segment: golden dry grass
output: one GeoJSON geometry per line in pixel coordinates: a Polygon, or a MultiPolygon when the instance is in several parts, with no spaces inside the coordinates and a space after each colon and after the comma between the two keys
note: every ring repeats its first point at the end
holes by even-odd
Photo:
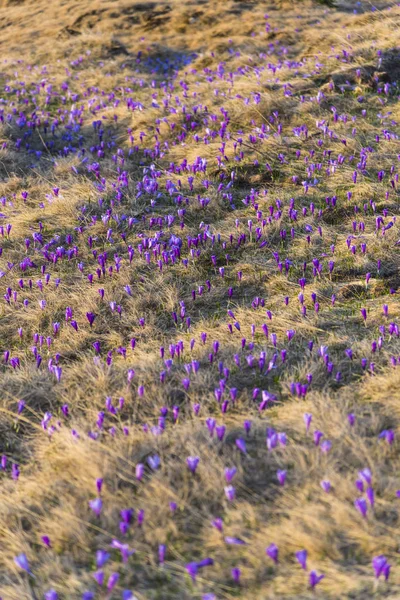
{"type": "Polygon", "coordinates": [[[399,503],[400,337],[387,331],[390,323],[400,324],[400,254],[398,222],[384,234],[375,231],[376,217],[385,211],[385,223],[399,215],[399,184],[389,185],[399,171],[399,40],[400,8],[394,4],[343,1],[335,8],[312,2],[207,1],[195,2],[67,0],[57,2],[0,0],[0,110],[26,111],[27,118],[66,119],[53,138],[39,127],[16,148],[21,133],[14,119],[0,122],[0,208],[12,229],[0,239],[1,295],[18,291],[0,305],[1,350],[21,360],[16,369],[4,360],[1,366],[0,453],[7,457],[7,467],[0,475],[0,594],[3,600],[40,599],[53,588],[61,600],[81,598],[85,590],[94,590],[98,599],[118,599],[129,588],[139,600],[198,599],[202,598],[263,600],[400,598],[399,503]],[[161,218],[165,241],[172,234],[182,237],[181,259],[160,269],[153,256],[148,264],[137,248],[143,234],[151,238],[160,227],[150,227],[149,218],[161,218]],[[372,471],[375,505],[364,520],[354,507],[357,473],[366,467],[372,471]],[[104,571],[120,573],[118,585],[109,594],[94,583],[95,553],[100,549],[112,552],[104,571]],[[31,237],[41,226],[49,250],[77,247],[78,255],[48,263],[31,237]],[[308,567],[326,575],[314,592],[294,556],[301,548],[308,551],[308,567]],[[277,367],[262,375],[257,367],[260,351],[267,351],[266,368],[276,349],[261,327],[265,324],[277,335],[277,367]],[[188,184],[190,172],[172,173],[169,164],[194,163],[198,156],[207,161],[207,173],[194,173],[193,190],[188,184]],[[388,582],[375,580],[370,560],[383,553],[393,568],[388,582]],[[158,190],[137,195],[137,186],[150,166],[159,171],[158,190]],[[204,222],[222,243],[204,242],[191,254],[186,239],[204,230],[204,222]],[[169,371],[158,350],[183,340],[184,349],[169,371]],[[237,388],[237,401],[222,415],[214,390],[237,388]],[[224,468],[237,467],[235,501],[226,501],[224,468]],[[277,401],[262,412],[252,397],[254,387],[277,395],[277,401]],[[287,444],[268,451],[265,438],[268,427],[287,435],[287,444]],[[185,566],[209,556],[215,561],[191,581],[185,566]],[[205,422],[210,417],[227,426],[224,441],[210,436],[205,422]],[[92,514],[88,503],[96,497],[97,478],[103,478],[101,518],[92,514]],[[125,536],[119,531],[120,510],[134,508],[135,519],[125,536]],[[125,564],[110,543],[121,539],[136,551],[125,564]],[[305,399],[290,393],[292,382],[306,383],[308,373],[314,377],[305,399]],[[125,169],[129,178],[121,203],[113,202],[118,178],[125,169]],[[106,251],[113,272],[97,278],[98,255],[106,251]],[[304,316],[298,300],[304,261],[308,264],[304,316]],[[365,147],[373,149],[355,185],[351,178],[365,147]],[[279,198],[283,216],[262,226],[262,248],[254,230],[276,210],[279,198]],[[28,556],[34,578],[20,571],[13,559],[22,552],[28,556]],[[125,221],[101,220],[107,210],[137,219],[129,230],[125,221]],[[327,454],[312,442],[315,429],[333,443],[327,454]],[[99,138],[91,122],[102,121],[105,145],[104,156],[97,157],[99,138]],[[327,345],[337,378],[328,374],[319,347],[327,345]],[[228,112],[230,139],[212,138],[224,119],[228,112]],[[201,365],[185,391],[186,366],[196,359],[201,365]],[[47,364],[58,354],[62,373],[59,383],[47,364]],[[182,187],[183,205],[167,192],[169,182],[182,187]],[[273,542],[280,548],[276,567],[264,551],[273,542]],[[194,477],[184,463],[189,455],[201,458],[194,477]],[[104,406],[108,396],[116,407],[122,396],[126,404],[114,415],[104,406]],[[161,407],[169,408],[165,432],[157,430],[161,407]],[[275,253],[292,264],[288,275],[278,270],[275,253]],[[391,446],[377,436],[384,430],[394,430],[396,438],[391,446]],[[311,263],[317,256],[324,265],[323,274],[313,277],[311,263]],[[190,331],[178,314],[182,300],[191,319],[190,331]],[[99,161],[103,187],[86,165],[99,161]],[[71,307],[79,330],[65,322],[65,307],[71,307]],[[217,186],[228,183],[232,170],[236,175],[225,199],[217,186]],[[22,272],[18,265],[28,254],[37,265],[22,272]],[[389,94],[383,92],[383,70],[393,77],[389,94]],[[278,487],[276,471],[287,469],[287,485],[278,487]],[[165,565],[158,564],[158,545],[167,545],[165,565]],[[305,193],[301,182],[316,177],[320,182],[305,193]],[[177,139],[191,119],[197,125],[184,139],[177,139]],[[134,476],[137,463],[147,465],[142,482],[134,476]],[[310,433],[305,432],[303,413],[313,413],[310,433]],[[221,345],[212,365],[208,361],[215,339],[221,345]],[[150,470],[147,460],[158,454],[161,468],[150,470]],[[161,155],[151,158],[145,151],[153,148],[157,138],[161,155]],[[236,448],[236,438],[246,438],[247,454],[236,448]],[[293,197],[298,214],[295,222],[287,211],[293,197]],[[20,464],[18,482],[11,478],[11,463],[20,464]],[[241,568],[241,584],[233,582],[231,568],[241,568]],[[258,136],[264,127],[268,137],[253,144],[248,135],[258,136]],[[38,369],[31,349],[34,344],[43,358],[38,369]],[[211,524],[216,517],[224,518],[223,534],[211,524]],[[142,104],[143,110],[130,110],[126,98],[142,104]],[[227,544],[226,535],[246,541],[243,545],[227,544]],[[317,125],[324,120],[334,134],[332,138],[317,125]],[[371,343],[383,337],[382,348],[372,353],[371,343]],[[135,258],[129,265],[127,245],[135,246],[135,258]],[[112,159],[118,147],[124,151],[124,162],[112,159]],[[354,232],[355,253],[350,252],[346,241],[354,232]],[[92,329],[86,319],[87,311],[97,314],[92,329]],[[95,425],[100,411],[105,412],[104,428],[95,425]],[[46,413],[51,413],[50,430],[41,425],[46,413]],[[324,478],[332,482],[329,494],[320,487],[324,478]],[[253,423],[247,437],[242,426],[245,418],[253,423]],[[336,208],[329,207],[324,198],[337,196],[336,208]],[[294,133],[300,126],[308,126],[308,137],[294,133]],[[102,349],[97,360],[92,344],[98,340],[102,349]],[[120,272],[115,269],[114,254],[122,257],[120,272]],[[320,311],[315,312],[311,293],[317,294],[320,311]],[[256,297],[265,299],[265,306],[251,307],[256,297]],[[209,144],[198,143],[193,135],[209,137],[209,144]],[[127,382],[127,369],[135,369],[134,382],[127,382]],[[348,413],[356,414],[356,426],[349,427],[348,413]],[[217,368],[220,361],[230,370],[229,377],[217,368]],[[142,509],[145,520],[140,527],[135,518],[142,509]],[[239,234],[247,234],[246,243],[236,246],[239,234]],[[121,315],[110,308],[110,301],[122,307],[121,315]],[[18,401],[25,400],[25,409],[17,416],[18,401]],[[328,260],[336,261],[332,275],[327,270],[328,260]],[[178,405],[179,417],[174,424],[171,413],[178,405]],[[52,548],[46,548],[41,536],[49,536],[52,548]],[[33,341],[35,333],[44,336],[43,344],[33,341]],[[365,327],[359,311],[369,311],[365,327]],[[236,320],[242,331],[226,328],[236,320]],[[257,366],[245,366],[251,353],[257,366]],[[324,153],[329,148],[336,172],[324,153]],[[52,323],[62,324],[55,337],[52,323]],[[333,121],[333,105],[341,118],[333,121]],[[209,199],[205,209],[197,198],[209,199]],[[344,353],[352,347],[353,361],[344,353]],[[286,363],[278,357],[287,349],[286,363]],[[117,350],[126,346],[126,359],[117,350]],[[178,312],[176,327],[170,314],[178,312]]]}

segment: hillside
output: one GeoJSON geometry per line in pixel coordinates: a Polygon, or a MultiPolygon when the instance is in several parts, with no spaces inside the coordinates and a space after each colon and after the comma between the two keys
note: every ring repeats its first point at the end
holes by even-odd
{"type": "Polygon", "coordinates": [[[0,600],[217,600],[398,599],[400,595],[400,323],[400,127],[400,3],[221,0],[130,2],[115,0],[0,0],[0,580],[0,600]]]}

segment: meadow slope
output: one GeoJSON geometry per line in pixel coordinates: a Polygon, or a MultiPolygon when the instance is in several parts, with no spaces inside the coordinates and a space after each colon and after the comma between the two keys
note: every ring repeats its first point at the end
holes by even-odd
{"type": "Polygon", "coordinates": [[[132,2],[113,0],[0,0],[0,596],[2,600],[169,600],[398,599],[400,595],[400,234],[398,217],[400,206],[400,6],[393,2],[274,2],[222,0],[132,2]]]}

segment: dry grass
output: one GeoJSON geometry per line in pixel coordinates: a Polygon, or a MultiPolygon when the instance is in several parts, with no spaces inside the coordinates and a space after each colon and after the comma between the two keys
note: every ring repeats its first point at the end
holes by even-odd
{"type": "Polygon", "coordinates": [[[0,476],[0,595],[5,600],[40,599],[52,588],[62,600],[81,598],[85,590],[96,590],[95,598],[112,600],[131,588],[138,600],[245,598],[251,600],[400,598],[399,503],[400,337],[387,329],[400,318],[399,182],[398,140],[400,61],[398,52],[400,8],[388,3],[338,2],[335,8],[309,2],[140,2],[80,0],[53,3],[0,0],[0,116],[0,172],[1,224],[13,226],[0,240],[2,293],[11,297],[0,305],[1,350],[21,361],[15,369],[6,359],[1,364],[0,452],[9,461],[0,476]],[[171,234],[182,237],[181,257],[158,268],[159,255],[148,262],[137,246],[161,231],[160,240],[167,242],[171,234]],[[357,473],[366,467],[372,471],[375,505],[364,520],[354,507],[357,473]],[[95,554],[100,548],[112,552],[104,572],[121,574],[117,585],[110,594],[94,582],[95,554]],[[308,567],[326,575],[314,592],[294,556],[301,548],[308,551],[308,567]],[[383,553],[393,568],[388,582],[375,580],[370,560],[383,553]],[[192,582],[184,566],[209,556],[215,561],[192,582]],[[223,415],[214,390],[238,390],[236,400],[223,415]],[[185,349],[169,369],[159,354],[181,340],[185,349]],[[269,451],[265,443],[268,427],[287,435],[287,443],[269,451]],[[226,500],[224,468],[236,466],[234,502],[226,500]],[[252,396],[255,387],[275,395],[277,401],[261,411],[252,396]],[[99,478],[103,478],[101,517],[97,518],[89,508],[99,478]],[[136,549],[126,564],[110,545],[115,538],[136,549]],[[169,165],[195,164],[199,157],[207,161],[207,172],[173,171],[169,165]],[[223,442],[210,435],[205,421],[211,417],[227,428],[223,442]],[[133,508],[136,516],[124,536],[119,529],[120,510],[133,508]],[[156,169],[158,188],[138,194],[138,183],[156,169]],[[333,446],[327,454],[313,443],[313,432],[320,429],[333,446]],[[313,381],[304,399],[291,393],[292,382],[306,383],[310,373],[313,381]],[[13,557],[25,552],[35,578],[17,569],[13,557]],[[14,115],[42,121],[27,137],[14,115]],[[217,237],[188,248],[187,239],[206,230],[217,237]],[[186,390],[182,383],[193,360],[201,366],[186,390]],[[307,266],[303,315],[298,297],[304,262],[307,266]],[[377,215],[395,224],[384,233],[375,231],[377,215]],[[280,548],[276,567],[264,551],[273,542],[280,548]],[[58,353],[62,374],[60,382],[48,366],[58,353]],[[194,476],[184,463],[189,455],[201,458],[194,476]],[[334,369],[330,375],[318,349],[325,345],[334,369]],[[97,275],[99,254],[107,252],[106,274],[97,275]],[[392,446],[378,436],[384,429],[396,432],[392,446]],[[65,308],[71,306],[78,331],[65,321],[65,308]],[[168,407],[165,432],[158,429],[161,408],[168,407]],[[276,471],[287,469],[287,484],[278,486],[276,471]],[[165,565],[158,564],[159,544],[167,545],[165,565]],[[312,277],[313,258],[323,263],[322,273],[312,277]],[[222,140],[218,132],[229,114],[228,136],[222,140]],[[313,413],[310,432],[306,435],[303,413],[313,413]],[[125,405],[115,413],[105,404],[108,396],[115,408],[123,397],[125,405]],[[134,476],[137,463],[146,464],[142,481],[134,476]],[[147,461],[159,455],[161,468],[152,471],[147,461]],[[41,231],[49,255],[31,235],[41,231]],[[261,351],[268,353],[262,374],[257,366],[261,351]],[[211,524],[216,517],[224,518],[223,534],[211,524]],[[231,568],[241,568],[241,583],[234,583],[231,568]],[[62,246],[65,254],[55,262],[47,259],[62,246]],[[236,438],[246,438],[246,455],[237,448],[236,438]],[[20,464],[18,482],[11,477],[11,464],[20,464]],[[35,345],[43,360],[38,369],[31,348],[35,345]],[[246,541],[242,546],[225,542],[226,535],[246,541]],[[374,353],[370,345],[381,336],[384,345],[374,353]],[[105,133],[100,137],[91,122],[100,121],[105,133]],[[368,147],[368,167],[357,165],[368,147]],[[332,482],[329,494],[320,487],[324,478],[332,482]],[[86,312],[97,314],[92,328],[87,322],[86,312]],[[28,255],[36,266],[18,266],[28,255]],[[292,200],[297,211],[296,221],[288,213],[292,200]],[[348,413],[356,414],[356,426],[349,427],[348,413]],[[242,426],[246,419],[253,423],[248,436],[242,426]],[[99,162],[99,178],[87,166],[99,162]],[[131,265],[128,259],[128,245],[136,249],[131,265]],[[46,430],[42,425],[45,413],[52,413],[46,430]],[[221,346],[210,365],[215,340],[221,346]],[[179,318],[180,302],[185,302],[185,318],[179,318]],[[305,191],[303,180],[319,182],[305,191]],[[51,548],[46,548],[41,536],[50,536],[51,548]],[[388,74],[392,80],[388,92],[383,89],[388,74]],[[101,350],[97,357],[92,344],[98,340],[101,350]],[[179,406],[179,418],[174,422],[172,409],[179,406]],[[265,372],[275,352],[276,364],[265,372]],[[368,311],[365,326],[359,310],[368,311]],[[335,208],[325,200],[337,196],[335,208]],[[104,426],[95,425],[104,411],[104,426]],[[171,182],[181,194],[169,193],[171,182]],[[158,156],[149,155],[159,142],[158,156]],[[316,313],[312,293],[321,307],[316,313]],[[307,137],[296,128],[307,126],[307,137]],[[26,407],[17,415],[20,399],[26,407]],[[331,275],[328,261],[336,261],[331,275]],[[144,523],[136,522],[144,509],[144,523]]]}

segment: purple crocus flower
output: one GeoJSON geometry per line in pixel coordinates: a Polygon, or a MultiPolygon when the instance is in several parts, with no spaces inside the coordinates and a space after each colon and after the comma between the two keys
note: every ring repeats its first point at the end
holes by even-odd
{"type": "Polygon", "coordinates": [[[188,563],[185,568],[187,572],[193,581],[195,581],[197,574],[198,570],[198,566],[196,562],[190,562],[192,563],[188,563]]]}
{"type": "Polygon", "coordinates": [[[225,468],[225,478],[228,483],[233,479],[237,472],[236,466],[231,468],[225,468]]]}
{"type": "Polygon", "coordinates": [[[165,562],[166,546],[165,544],[160,544],[158,550],[158,555],[159,563],[162,564],[165,562]]]}
{"type": "Polygon", "coordinates": [[[17,556],[14,559],[15,564],[22,570],[28,573],[28,574],[32,574],[31,573],[28,560],[26,556],[26,554],[22,553],[17,556]]]}
{"type": "Polygon", "coordinates": [[[251,426],[252,424],[250,420],[246,420],[243,422],[243,426],[245,431],[247,435],[249,434],[251,430],[251,426]]]}
{"type": "Polygon", "coordinates": [[[159,457],[158,455],[154,455],[148,457],[147,461],[149,465],[152,470],[157,470],[160,466],[161,462],[159,457]]]}
{"type": "Polygon", "coordinates": [[[275,564],[278,563],[278,559],[279,551],[277,546],[273,543],[267,548],[266,549],[266,555],[272,559],[275,564]]]}
{"type": "Polygon", "coordinates": [[[198,570],[207,566],[211,566],[215,563],[214,562],[212,558],[205,558],[198,562],[193,562],[186,565],[186,569],[189,574],[194,581],[198,571],[198,570]]]}
{"type": "Polygon", "coordinates": [[[238,584],[239,584],[241,575],[241,571],[239,568],[235,567],[231,569],[232,578],[235,583],[238,584]]]}
{"type": "Polygon", "coordinates": [[[135,470],[136,478],[137,479],[140,481],[142,480],[144,473],[144,466],[142,463],[138,463],[136,466],[135,470]]]}
{"type": "Polygon", "coordinates": [[[371,472],[369,468],[364,468],[363,470],[358,473],[361,479],[363,479],[368,485],[372,485],[372,476],[371,472]]]}
{"type": "Polygon", "coordinates": [[[235,498],[235,489],[234,487],[230,485],[231,486],[227,486],[224,488],[226,499],[227,497],[228,501],[233,501],[235,498]]]}
{"type": "Polygon", "coordinates": [[[111,544],[112,547],[117,549],[120,551],[123,562],[126,563],[131,555],[135,553],[135,549],[130,549],[128,545],[123,543],[118,540],[114,539],[111,544]]]}
{"type": "Polygon", "coordinates": [[[312,414],[308,413],[305,413],[303,416],[304,421],[306,428],[306,432],[308,433],[311,424],[312,418],[312,414]]]}
{"type": "Polygon", "coordinates": [[[19,467],[19,465],[15,463],[13,463],[11,469],[11,475],[13,480],[16,481],[19,479],[20,472],[19,467]]]}
{"type": "Polygon", "coordinates": [[[237,447],[239,448],[239,450],[245,454],[246,454],[246,445],[245,440],[241,438],[237,438],[235,442],[237,447]]]}
{"type": "Polygon", "coordinates": [[[375,578],[378,579],[382,574],[387,582],[390,574],[391,565],[387,561],[386,557],[384,555],[375,556],[372,560],[372,564],[375,574],[375,578]]]}
{"type": "Polygon", "coordinates": [[[222,532],[223,530],[223,521],[221,518],[217,517],[218,518],[213,519],[211,523],[213,527],[215,527],[218,531],[222,532]]]}
{"type": "Polygon", "coordinates": [[[102,586],[104,582],[104,572],[105,571],[99,570],[93,573],[93,577],[100,587],[101,586],[102,586]]]}
{"type": "Polygon", "coordinates": [[[363,498],[359,498],[355,500],[354,504],[355,508],[359,511],[363,518],[366,518],[368,509],[366,500],[363,498]]]}
{"type": "Polygon", "coordinates": [[[52,369],[55,376],[58,382],[60,382],[62,374],[62,368],[58,366],[53,366],[52,369]]]}
{"type": "Polygon", "coordinates": [[[91,312],[87,312],[86,315],[86,317],[89,323],[89,324],[91,328],[93,324],[96,317],[96,315],[95,314],[91,312]]]}
{"type": "Polygon", "coordinates": [[[395,438],[395,434],[393,430],[384,430],[378,435],[379,439],[385,439],[389,445],[392,445],[394,442],[395,438]]]}
{"type": "Polygon", "coordinates": [[[323,574],[319,575],[318,576],[317,572],[314,570],[309,573],[309,582],[311,589],[314,589],[317,584],[325,577],[323,574]]]}
{"type": "Polygon", "coordinates": [[[109,560],[110,556],[110,554],[103,550],[98,550],[96,553],[96,564],[98,568],[99,568],[103,567],[105,563],[109,560]]]}
{"type": "Polygon", "coordinates": [[[300,550],[295,553],[296,558],[300,565],[302,569],[306,570],[307,556],[308,555],[307,550],[300,550]]]}
{"type": "Polygon", "coordinates": [[[110,591],[115,587],[118,581],[120,576],[117,572],[113,572],[110,576],[107,583],[107,589],[110,591]]]}
{"type": "Polygon", "coordinates": [[[320,485],[325,492],[329,492],[331,489],[331,485],[330,481],[326,480],[322,480],[320,485]]]}
{"type": "Polygon", "coordinates": [[[200,461],[200,459],[198,456],[194,457],[195,456],[191,456],[186,459],[186,463],[190,471],[194,474],[200,461]]]}
{"type": "Polygon", "coordinates": [[[133,592],[129,590],[124,590],[122,593],[122,600],[138,600],[136,596],[134,596],[133,592]]]}
{"type": "Polygon", "coordinates": [[[332,448],[332,444],[330,440],[325,440],[320,444],[320,448],[323,453],[327,454],[331,449],[332,448]]]}
{"type": "Polygon", "coordinates": [[[356,487],[361,493],[364,492],[364,484],[363,480],[359,479],[358,478],[355,482],[355,485],[356,487]]]}
{"type": "Polygon", "coordinates": [[[93,512],[99,517],[101,513],[103,504],[101,498],[96,498],[93,500],[89,501],[89,505],[93,512]]]}
{"type": "Polygon", "coordinates": [[[287,471],[285,470],[278,470],[276,474],[277,474],[277,478],[281,486],[284,486],[285,484],[287,473],[287,471]]]}
{"type": "Polygon", "coordinates": [[[216,426],[216,422],[215,419],[209,417],[209,418],[206,419],[206,425],[210,433],[211,438],[212,437],[216,426]]]}
{"type": "Polygon", "coordinates": [[[226,427],[225,425],[220,425],[222,426],[216,426],[215,429],[216,434],[220,442],[221,441],[223,440],[225,435],[226,427]]]}
{"type": "Polygon", "coordinates": [[[128,590],[124,590],[122,593],[122,600],[137,600],[137,599],[136,595],[135,597],[132,591],[128,590]]]}
{"type": "Polygon", "coordinates": [[[246,545],[246,542],[243,540],[242,539],[230,536],[226,536],[224,539],[225,542],[230,545],[246,545]]]}
{"type": "Polygon", "coordinates": [[[368,487],[366,491],[366,495],[369,503],[372,508],[374,507],[375,501],[375,495],[374,491],[372,487],[368,487]]]}
{"type": "Polygon", "coordinates": [[[314,440],[314,444],[317,446],[319,446],[321,438],[322,438],[324,434],[320,431],[319,430],[315,430],[313,436],[314,440]]]}

